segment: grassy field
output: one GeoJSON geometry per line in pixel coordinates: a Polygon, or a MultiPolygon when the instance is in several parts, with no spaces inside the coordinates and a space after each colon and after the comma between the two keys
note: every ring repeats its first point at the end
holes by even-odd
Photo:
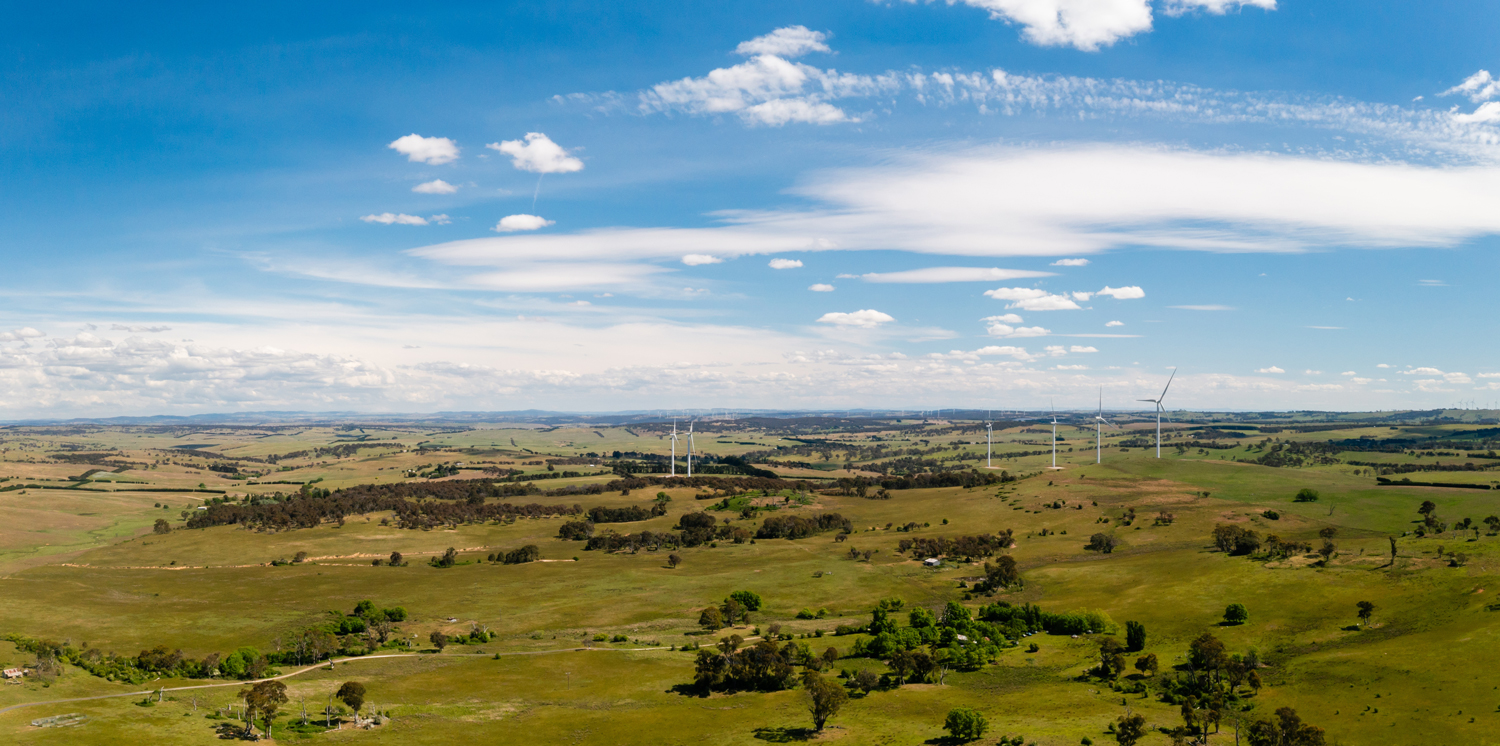
{"type": "MultiPolygon", "coordinates": [[[[1145,436],[1143,426],[1107,431],[1103,464],[1094,464],[1093,430],[1062,426],[1061,470],[1050,470],[1050,433],[1030,424],[996,430],[995,453],[1030,453],[994,463],[1025,478],[1002,485],[893,490],[885,500],[815,491],[770,513],[713,512],[716,520],[753,531],[769,516],[839,512],[853,532],[677,549],[682,564],[670,568],[666,550],[605,553],[557,537],[563,517],[401,530],[384,511],[305,529],[183,528],[182,514],[212,499],[254,499],[302,489],[484,478],[484,468],[542,476],[553,459],[556,471],[605,472],[613,452],[666,453],[660,423],[650,427],[326,427],[172,431],[123,428],[1,430],[0,492],[0,633],[57,639],[127,655],[162,643],[193,658],[250,645],[269,652],[364,599],[409,611],[398,632],[421,651],[434,630],[460,636],[482,623],[496,638],[412,657],[358,660],[292,677],[280,724],[300,722],[300,700],[320,712],[332,688],[350,678],[367,683],[370,704],[394,718],[377,729],[279,735],[277,740],[395,743],[591,743],[788,742],[809,736],[804,691],[702,695],[692,690],[692,652],[660,649],[701,640],[698,612],[735,590],[754,590],[766,605],[735,632],[748,637],[773,622],[819,651],[833,645],[846,657],[856,637],[830,635],[838,624],[863,625],[881,598],[933,609],[963,598],[984,562],[928,568],[896,548],[901,540],[1012,531],[1025,587],[968,602],[1036,603],[1049,611],[1101,610],[1116,622],[1141,621],[1165,675],[1185,660],[1189,641],[1209,630],[1233,653],[1257,652],[1264,686],[1237,716],[1252,720],[1287,705],[1327,731],[1331,743],[1493,744],[1500,713],[1483,654],[1500,630],[1493,604],[1500,544],[1481,521],[1499,510],[1490,490],[1377,485],[1370,468],[1348,464],[1492,463],[1469,455],[1427,456],[1424,451],[1338,453],[1324,463],[1281,468],[1252,463],[1276,445],[1362,438],[1458,438],[1474,426],[1366,426],[1334,431],[1253,433],[1233,448],[1172,448],[1195,438],[1179,423],[1163,454],[1119,442],[1145,436]],[[1222,523],[1318,545],[1320,530],[1335,529],[1332,559],[1227,556],[1213,547],[1211,532],[1222,523]],[[530,544],[539,547],[543,562],[502,566],[484,558],[530,544]],[[1431,501],[1448,530],[1417,537],[1422,501],[1431,501]],[[1247,624],[1220,625],[1230,603],[1247,606],[1247,624]],[[1112,554],[1084,549],[1095,532],[1115,537],[1112,554]],[[460,551],[457,565],[441,569],[426,562],[451,547],[460,551]],[[457,473],[430,480],[409,473],[461,463],[457,473]],[[1371,625],[1357,625],[1358,601],[1377,604],[1371,625]],[[371,564],[394,550],[408,557],[403,568],[371,564]],[[1315,503],[1292,500],[1304,487],[1320,493],[1315,503]],[[306,562],[273,565],[302,551],[306,562]],[[1481,530],[1451,528],[1465,517],[1481,530]],[[173,529],[153,534],[158,517],[173,529]]],[[[1176,705],[1120,692],[1085,672],[1097,660],[1098,636],[1039,635],[975,671],[853,698],[817,739],[853,744],[919,743],[940,738],[943,715],[954,706],[975,707],[993,724],[986,742],[1011,734],[1039,744],[1113,743],[1104,726],[1128,710],[1163,728],[1181,724],[1176,705]]],[[[698,449],[713,456],[745,455],[789,478],[873,475],[905,458],[982,468],[985,446],[982,424],[935,422],[802,433],[699,423],[698,449]]],[[[0,713],[0,733],[16,743],[209,743],[226,721],[205,717],[235,701],[236,686],[173,693],[150,707],[131,697],[41,705],[0,713]],[[32,728],[32,719],[75,712],[90,718],[75,728],[32,728]]],[[[648,507],[665,491],[667,515],[600,529],[669,532],[681,516],[713,506],[697,488],[505,499],[593,508],[648,507]]],[[[56,681],[0,685],[0,706],[192,684],[176,678],[141,686],[109,682],[69,665],[56,681]]],[[[1397,473],[1416,481],[1484,483],[1493,470],[1397,473]]],[[[604,483],[603,475],[535,481],[542,490],[604,483]]],[[[27,665],[34,657],[0,642],[0,664],[27,665]]],[[[883,661],[845,657],[835,667],[887,670],[883,661]]],[[[1209,743],[1234,743],[1228,727],[1209,743]]],[[[1171,742],[1155,731],[1142,744],[1171,742]]]]}

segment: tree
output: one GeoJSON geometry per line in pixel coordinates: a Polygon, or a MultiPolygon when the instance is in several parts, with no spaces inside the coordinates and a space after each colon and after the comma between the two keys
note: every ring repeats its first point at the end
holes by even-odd
{"type": "Polygon", "coordinates": [[[734,597],[726,598],[725,602],[721,608],[724,622],[732,626],[743,616],[747,614],[745,607],[734,597]]]}
{"type": "Polygon", "coordinates": [[[164,519],[159,518],[155,521],[153,529],[154,533],[160,535],[169,534],[171,531],[171,527],[168,521],[164,519]]]}
{"type": "Polygon", "coordinates": [[[398,551],[393,551],[389,558],[389,564],[392,566],[401,566],[403,562],[403,555],[398,551]]]}
{"type": "Polygon", "coordinates": [[[815,730],[821,731],[829,719],[837,714],[847,700],[847,694],[843,687],[815,672],[810,672],[804,680],[804,684],[810,696],[811,701],[809,709],[813,717],[815,730]]]}
{"type": "Polygon", "coordinates": [[[1325,746],[1324,729],[1304,723],[1292,708],[1283,707],[1276,710],[1276,720],[1260,720],[1252,724],[1248,731],[1248,739],[1250,746],[1325,746]]]}
{"type": "Polygon", "coordinates": [[[761,609],[763,602],[762,598],[755,592],[746,590],[741,590],[730,593],[729,598],[736,600],[746,611],[755,612],[761,609]]]}
{"type": "Polygon", "coordinates": [[[1142,623],[1134,621],[1126,621],[1126,628],[1127,650],[1131,652],[1137,652],[1143,650],[1145,646],[1147,637],[1145,626],[1142,623]]]}
{"type": "Polygon", "coordinates": [[[1153,653],[1138,658],[1134,665],[1136,669],[1147,675],[1153,675],[1159,670],[1159,663],[1156,655],[1153,653]]]}
{"type": "Polygon", "coordinates": [[[669,567],[674,569],[681,563],[682,559],[679,555],[673,553],[668,555],[667,560],[669,567]]]}
{"type": "Polygon", "coordinates": [[[1317,502],[1320,496],[1317,490],[1309,488],[1303,488],[1295,495],[1294,502],[1317,502]]]}
{"type": "Polygon", "coordinates": [[[1117,546],[1117,541],[1114,537],[1104,533],[1095,533],[1090,537],[1090,541],[1085,547],[1086,550],[1095,551],[1106,554],[1112,553],[1113,549],[1117,546]]]}
{"type": "Polygon", "coordinates": [[[1325,539],[1318,552],[1323,558],[1323,563],[1326,564],[1336,552],[1336,546],[1332,541],[1325,539]]]}
{"type": "Polygon", "coordinates": [[[432,558],[431,563],[434,567],[446,568],[452,568],[457,562],[457,552],[455,548],[449,547],[444,553],[441,558],[432,558]]]}
{"type": "Polygon", "coordinates": [[[965,707],[959,707],[950,710],[945,719],[944,727],[953,739],[962,742],[969,742],[979,739],[988,729],[988,722],[978,711],[965,707]]]}
{"type": "Polygon", "coordinates": [[[1327,540],[1333,539],[1337,534],[1337,528],[1330,526],[1320,529],[1319,534],[1320,538],[1327,540]]]}
{"type": "Polygon", "coordinates": [[[852,680],[853,685],[866,695],[878,686],[879,680],[879,676],[869,669],[860,669],[854,676],[852,680]]]}
{"type": "Polygon", "coordinates": [[[1248,611],[1244,605],[1239,603],[1231,603],[1226,609],[1224,613],[1224,621],[1230,624],[1236,625],[1245,623],[1248,619],[1248,611]]]}
{"type": "Polygon", "coordinates": [[[1371,601],[1361,601],[1357,603],[1358,616],[1362,624],[1367,625],[1373,613],[1375,606],[1371,601]]]}
{"type": "Polygon", "coordinates": [[[1210,633],[1205,632],[1189,644],[1189,663],[1194,670],[1209,671],[1216,671],[1223,667],[1226,660],[1225,646],[1210,633]]]}
{"type": "Polygon", "coordinates": [[[1247,677],[1247,684],[1258,694],[1259,691],[1262,685],[1261,679],[1257,672],[1252,670],[1249,673],[1247,677]]]}
{"type": "Polygon", "coordinates": [[[1117,743],[1121,746],[1133,746],[1146,734],[1145,717],[1135,713],[1134,715],[1122,715],[1115,723],[1115,736],[1117,743]]]}
{"type": "Polygon", "coordinates": [[[437,650],[441,653],[447,645],[449,641],[448,636],[440,631],[435,630],[429,635],[429,640],[437,650]]]}
{"type": "Polygon", "coordinates": [[[306,551],[298,551],[293,558],[293,563],[301,563],[306,561],[308,554],[306,551]]]}
{"type": "Polygon", "coordinates": [[[354,681],[347,681],[337,691],[334,696],[355,712],[356,722],[358,721],[358,713],[364,703],[367,688],[362,683],[354,681]]]}
{"type": "Polygon", "coordinates": [[[245,700],[247,713],[252,724],[257,713],[264,718],[267,735],[271,735],[272,722],[279,707],[288,701],[285,684],[276,680],[261,681],[248,689],[240,691],[240,697],[245,700]]]}
{"type": "Polygon", "coordinates": [[[995,563],[985,562],[985,580],[981,583],[984,591],[988,592],[1023,584],[1015,558],[1008,555],[1002,555],[996,559],[995,563]]]}
{"type": "Polygon", "coordinates": [[[711,632],[724,628],[723,616],[719,608],[715,606],[711,606],[704,609],[700,616],[699,625],[705,628],[705,630],[711,632]]]}
{"type": "Polygon", "coordinates": [[[1425,519],[1431,519],[1435,512],[1436,506],[1431,500],[1424,500],[1421,504],[1418,511],[1425,519]]]}

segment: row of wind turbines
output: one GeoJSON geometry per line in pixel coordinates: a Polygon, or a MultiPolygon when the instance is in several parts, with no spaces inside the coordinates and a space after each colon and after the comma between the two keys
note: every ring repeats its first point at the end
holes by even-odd
{"type": "MultiPolygon", "coordinates": [[[[1154,403],[1156,417],[1156,457],[1161,458],[1161,422],[1164,411],[1163,402],[1172,382],[1175,378],[1175,367],[1162,393],[1156,399],[1141,399],[1137,401],[1154,403]]],[[[1098,408],[1094,419],[1096,426],[1096,463],[1102,463],[1102,429],[1104,425],[1118,427],[1103,416],[1101,387],[1099,395],[1098,408]]],[[[679,438],[678,423],[674,418],[671,439],[670,477],[676,477],[677,449],[679,438]]],[[[694,422],[689,420],[687,433],[686,476],[692,477],[692,459],[695,445],[693,427],[694,422]]],[[[1055,405],[1052,409],[1051,423],[1052,427],[1052,468],[1057,470],[1057,422],[1055,405]]],[[[986,421],[986,468],[993,468],[992,459],[993,422],[986,421]]]]}
{"type": "MultiPolygon", "coordinates": [[[[1156,399],[1141,399],[1137,401],[1154,403],[1156,416],[1156,457],[1161,458],[1161,424],[1164,408],[1162,403],[1175,375],[1175,367],[1162,393],[1156,399]]],[[[1102,387],[1099,394],[1098,410],[1094,419],[1096,426],[1096,463],[1102,463],[1102,426],[1118,427],[1103,416],[1102,409],[1102,387]]],[[[1055,405],[1052,409],[1051,423],[1052,427],[1052,441],[1051,446],[1052,468],[1057,470],[1057,422],[1055,405]]],[[[993,426],[991,422],[986,422],[986,444],[987,448],[986,461],[987,468],[993,468],[992,459],[992,442],[993,426]]]]}

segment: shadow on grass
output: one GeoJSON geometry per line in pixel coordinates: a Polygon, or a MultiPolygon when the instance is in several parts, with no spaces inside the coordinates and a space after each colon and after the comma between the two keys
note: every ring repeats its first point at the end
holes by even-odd
{"type": "Polygon", "coordinates": [[[758,728],[753,732],[756,739],[774,743],[788,743],[812,740],[818,732],[811,728],[797,727],[799,728],[758,728]]]}
{"type": "Polygon", "coordinates": [[[696,684],[688,683],[673,685],[667,692],[684,696],[703,698],[708,698],[710,691],[696,684]]]}

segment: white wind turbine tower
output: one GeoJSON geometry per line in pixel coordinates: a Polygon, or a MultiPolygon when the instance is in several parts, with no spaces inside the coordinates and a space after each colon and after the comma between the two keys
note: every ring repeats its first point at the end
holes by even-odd
{"type": "Polygon", "coordinates": [[[689,441],[687,455],[687,475],[690,479],[692,475],[692,458],[694,445],[693,434],[693,421],[690,421],[689,426],[689,441]]]}
{"type": "Polygon", "coordinates": [[[1102,415],[1102,386],[1100,389],[1099,408],[1095,418],[1096,422],[1096,464],[1102,463],[1102,424],[1113,424],[1108,422],[1102,415]]]}
{"type": "Polygon", "coordinates": [[[988,420],[986,422],[987,444],[987,468],[992,468],[992,422],[988,420]]]}
{"type": "Polygon", "coordinates": [[[676,453],[676,448],[678,441],[678,431],[677,422],[674,418],[672,437],[671,435],[671,451],[670,472],[669,476],[675,477],[676,453]]]}
{"type": "Polygon", "coordinates": [[[1155,403],[1157,422],[1156,441],[1156,457],[1161,458],[1161,416],[1164,409],[1162,405],[1165,395],[1175,375],[1175,367],[1162,393],[1157,399],[1142,399],[1138,401],[1155,403]]]}
{"type": "Polygon", "coordinates": [[[1052,468],[1057,469],[1056,456],[1056,430],[1057,422],[1055,412],[1055,404],[1051,406],[1052,416],[1052,468]]]}

